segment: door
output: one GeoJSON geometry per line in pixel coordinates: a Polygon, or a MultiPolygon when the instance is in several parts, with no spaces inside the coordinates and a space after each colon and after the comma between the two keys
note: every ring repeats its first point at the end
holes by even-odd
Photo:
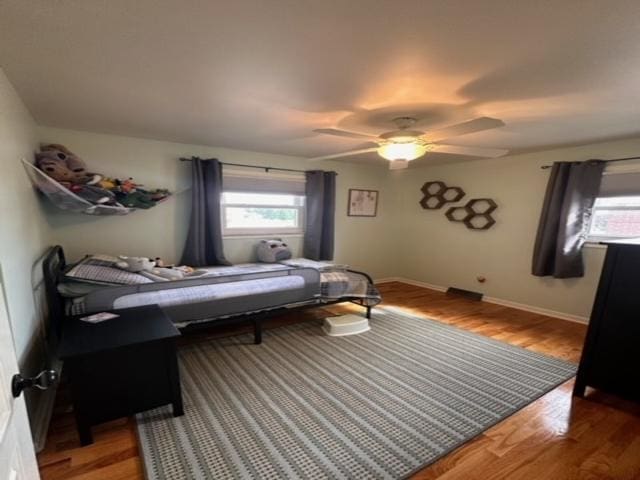
{"type": "Polygon", "coordinates": [[[24,397],[14,398],[11,391],[11,380],[13,375],[18,372],[18,368],[8,314],[3,283],[2,272],[0,268],[0,479],[17,480],[35,480],[40,479],[32,441],[24,397]]]}

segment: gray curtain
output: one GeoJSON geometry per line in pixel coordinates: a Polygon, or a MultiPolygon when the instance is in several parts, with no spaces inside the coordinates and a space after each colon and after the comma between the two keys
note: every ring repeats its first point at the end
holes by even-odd
{"type": "Polygon", "coordinates": [[[334,251],[335,212],[336,172],[314,171],[305,171],[306,181],[306,225],[303,249],[304,257],[315,260],[332,260],[334,251]]]}
{"type": "Polygon", "coordinates": [[[534,248],[532,267],[532,274],[538,276],[552,276],[556,278],[582,277],[584,273],[582,253],[593,204],[598,194],[605,162],[601,160],[590,160],[585,162],[557,162],[553,164],[547,188],[534,248]]]}
{"type": "Polygon", "coordinates": [[[192,168],[192,209],[188,236],[181,260],[181,264],[192,266],[232,265],[224,258],[223,247],[220,205],[222,190],[222,167],[219,161],[215,159],[204,160],[193,156],[191,160],[192,168]]]}

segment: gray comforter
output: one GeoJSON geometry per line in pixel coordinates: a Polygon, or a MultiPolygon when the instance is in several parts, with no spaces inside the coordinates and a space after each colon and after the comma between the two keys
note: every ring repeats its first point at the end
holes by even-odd
{"type": "Polygon", "coordinates": [[[381,301],[378,291],[364,274],[349,271],[346,267],[304,259],[294,259],[278,264],[251,263],[224,267],[212,267],[200,269],[193,275],[177,281],[153,281],[149,277],[120,270],[113,264],[117,259],[106,256],[89,256],[74,265],[66,272],[65,279],[59,286],[60,293],[71,298],[69,305],[70,312],[76,314],[87,313],[152,304],[157,304],[163,307],[176,323],[227,316],[310,302],[321,303],[345,298],[364,306],[373,306],[381,301]]]}

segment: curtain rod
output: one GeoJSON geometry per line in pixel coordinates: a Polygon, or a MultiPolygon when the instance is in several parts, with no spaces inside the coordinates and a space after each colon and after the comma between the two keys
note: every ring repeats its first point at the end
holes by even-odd
{"type": "MultiPolygon", "coordinates": [[[[612,162],[616,162],[623,161],[640,159],[640,156],[633,156],[635,157],[630,157],[620,158],[605,160],[607,163],[612,162]]],[[[545,165],[540,167],[542,169],[547,169],[552,168],[552,165],[545,165]]]]}
{"type": "MultiPolygon", "coordinates": [[[[264,170],[267,174],[271,170],[279,171],[283,171],[303,173],[307,172],[309,170],[303,170],[274,167],[262,166],[243,164],[220,162],[221,165],[243,167],[250,168],[254,168],[264,170]]],[[[180,158],[180,161],[191,161],[191,158],[180,158]]]]}

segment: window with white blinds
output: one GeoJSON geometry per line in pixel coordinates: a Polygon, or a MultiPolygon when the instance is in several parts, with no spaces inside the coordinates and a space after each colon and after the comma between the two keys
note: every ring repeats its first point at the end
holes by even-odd
{"type": "Polygon", "coordinates": [[[223,193],[221,202],[223,235],[229,236],[236,235],[260,235],[301,234],[304,230],[305,196],[305,180],[304,175],[275,172],[271,173],[235,171],[223,173],[223,193]]]}
{"type": "Polygon", "coordinates": [[[588,237],[589,241],[598,241],[615,239],[640,238],[640,162],[630,162],[613,163],[607,166],[603,175],[600,191],[593,208],[588,237]]]}

